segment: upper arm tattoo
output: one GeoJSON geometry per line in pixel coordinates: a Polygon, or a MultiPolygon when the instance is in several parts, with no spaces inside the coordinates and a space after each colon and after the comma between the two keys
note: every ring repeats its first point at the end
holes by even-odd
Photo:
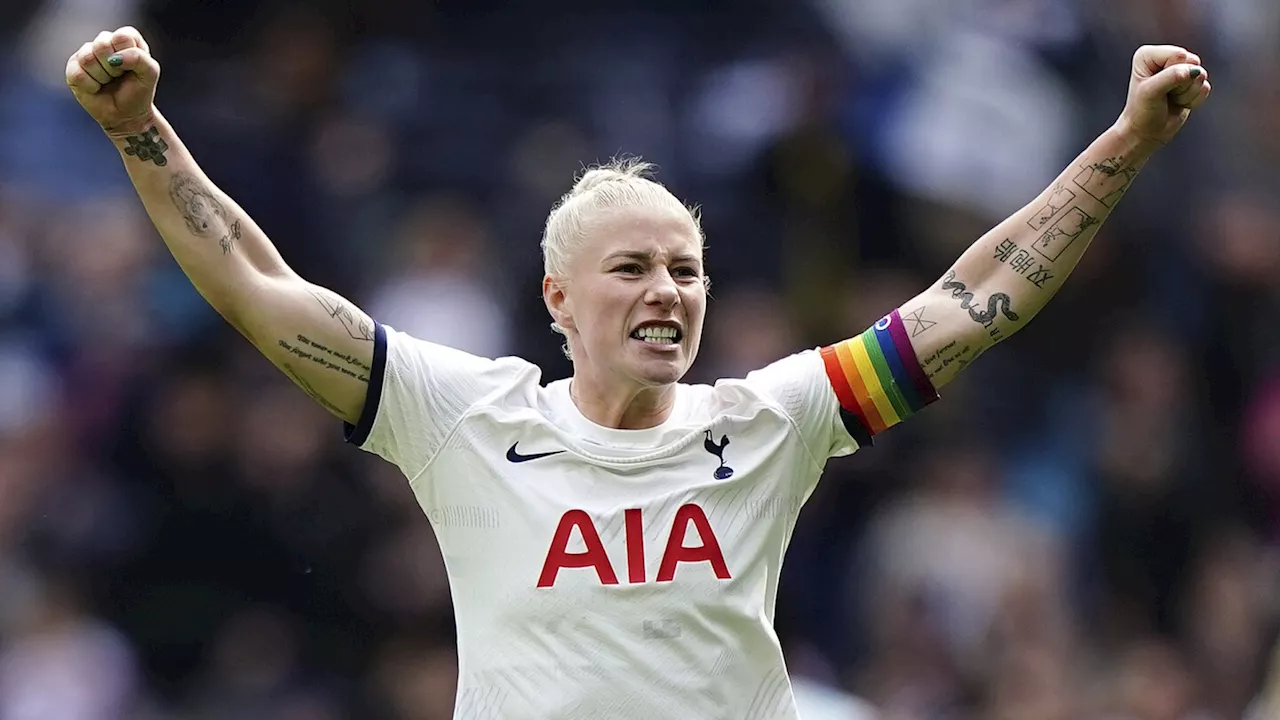
{"type": "Polygon", "coordinates": [[[282,369],[298,387],[302,389],[306,394],[323,407],[340,417],[344,416],[342,410],[335,405],[320,393],[301,375],[288,363],[282,363],[282,369]]]}
{"type": "MultiPolygon", "coordinates": [[[[278,346],[301,362],[312,363],[319,368],[368,385],[372,370],[371,364],[352,353],[341,352],[311,335],[299,333],[292,337],[276,341],[278,346]]],[[[318,289],[308,289],[312,296],[349,336],[357,340],[373,340],[372,321],[360,311],[352,308],[337,295],[318,289]]],[[[302,389],[327,408],[337,411],[330,401],[319,395],[314,386],[306,382],[296,368],[288,363],[282,363],[283,369],[302,389]]]]}
{"type": "Polygon", "coordinates": [[[346,303],[336,296],[328,296],[312,289],[311,293],[329,315],[340,323],[343,328],[353,339],[372,342],[374,338],[374,329],[370,319],[357,311],[353,311],[346,303]]]}
{"type": "Polygon", "coordinates": [[[231,216],[224,205],[218,199],[212,189],[189,173],[179,172],[174,175],[170,182],[169,190],[171,199],[182,215],[190,232],[199,237],[217,237],[223,254],[229,254],[234,248],[234,243],[241,238],[241,221],[231,216]]]}
{"type": "MultiPolygon", "coordinates": [[[[310,361],[322,368],[367,384],[372,370],[371,365],[353,354],[341,352],[310,336],[301,333],[291,338],[278,340],[278,346],[301,360],[310,361]]],[[[338,296],[318,289],[308,290],[314,298],[352,339],[373,341],[372,321],[361,312],[352,308],[338,296]]]]}
{"type": "Polygon", "coordinates": [[[310,361],[323,368],[367,384],[371,367],[357,358],[349,354],[340,353],[327,346],[305,335],[299,334],[292,341],[282,339],[278,343],[281,348],[302,360],[310,361]]]}

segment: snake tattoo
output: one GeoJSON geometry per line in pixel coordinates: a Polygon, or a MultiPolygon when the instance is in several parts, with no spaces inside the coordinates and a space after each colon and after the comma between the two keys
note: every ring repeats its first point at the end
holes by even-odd
{"type": "Polygon", "coordinates": [[[955,280],[956,274],[954,270],[949,270],[942,284],[942,289],[952,291],[952,297],[961,300],[961,308],[967,310],[973,321],[988,327],[996,319],[998,311],[1008,319],[1015,322],[1019,320],[1019,316],[1011,309],[1011,297],[1004,293],[994,293],[988,299],[985,311],[978,309],[973,303],[974,293],[968,291],[965,283],[955,280]]]}

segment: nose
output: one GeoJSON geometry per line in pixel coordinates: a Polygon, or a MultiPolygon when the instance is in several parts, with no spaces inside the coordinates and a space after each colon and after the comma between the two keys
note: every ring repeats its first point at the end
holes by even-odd
{"type": "Polygon", "coordinates": [[[679,292],[676,282],[669,272],[664,269],[654,273],[654,278],[647,289],[644,300],[646,304],[657,306],[667,311],[679,304],[679,292]]]}

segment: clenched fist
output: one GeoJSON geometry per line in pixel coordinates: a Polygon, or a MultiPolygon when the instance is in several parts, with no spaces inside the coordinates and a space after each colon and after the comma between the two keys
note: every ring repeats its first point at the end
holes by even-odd
{"type": "Polygon", "coordinates": [[[1200,57],[1178,46],[1141,46],[1134,56],[1126,105],[1120,119],[1139,139],[1164,144],[1173,138],[1185,123],[1191,112],[1202,104],[1211,92],[1208,71],[1202,66],[1200,57]]]}
{"type": "Polygon", "coordinates": [[[151,55],[147,43],[135,28],[125,26],[113,32],[103,31],[93,41],[85,43],[69,59],[66,68],[66,81],[76,99],[110,136],[118,137],[141,132],[148,127],[153,117],[153,103],[160,72],[159,65],[151,55]]]}

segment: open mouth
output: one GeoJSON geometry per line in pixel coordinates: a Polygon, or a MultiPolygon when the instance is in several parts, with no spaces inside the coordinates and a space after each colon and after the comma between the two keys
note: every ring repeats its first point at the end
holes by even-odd
{"type": "Polygon", "coordinates": [[[676,323],[660,322],[642,324],[631,333],[630,337],[649,344],[662,345],[674,345],[679,343],[683,336],[683,332],[676,323]]]}

